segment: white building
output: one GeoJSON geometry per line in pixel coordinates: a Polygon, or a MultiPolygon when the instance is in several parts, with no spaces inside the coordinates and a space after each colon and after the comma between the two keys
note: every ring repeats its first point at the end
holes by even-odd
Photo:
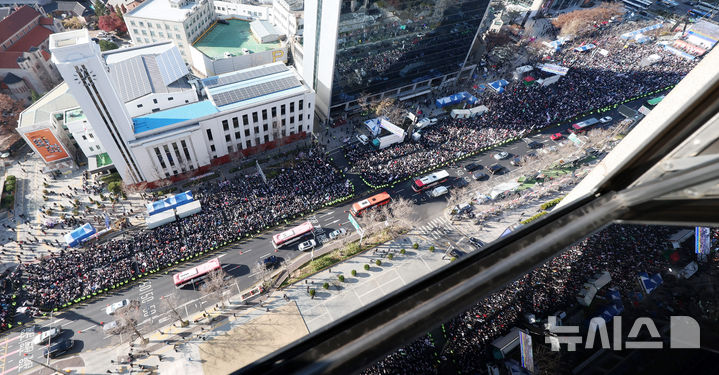
{"type": "Polygon", "coordinates": [[[258,4],[248,3],[242,0],[230,0],[224,1],[217,0],[213,1],[215,13],[229,18],[236,17],[247,20],[270,20],[272,17],[273,8],[271,4],[258,4]]]}
{"type": "Polygon", "coordinates": [[[275,0],[273,3],[271,22],[277,29],[280,34],[286,35],[289,37],[297,35],[299,36],[303,35],[304,27],[303,17],[304,1],[302,0],[275,0]]]}
{"type": "Polygon", "coordinates": [[[216,17],[212,3],[208,0],[147,0],[140,5],[125,14],[124,18],[133,42],[137,45],[153,43],[166,40],[170,40],[176,43],[185,61],[190,62],[190,46],[214,21],[216,17]]]}
{"type": "Polygon", "coordinates": [[[134,184],[167,178],[178,179],[207,170],[211,164],[221,164],[235,157],[242,157],[300,139],[304,139],[311,130],[313,121],[314,93],[301,79],[297,72],[280,62],[203,79],[194,87],[187,82],[188,71],[176,47],[168,42],[100,53],[98,45],[90,40],[87,29],[51,35],[50,42],[52,57],[92,130],[125,183],[134,184]]]}

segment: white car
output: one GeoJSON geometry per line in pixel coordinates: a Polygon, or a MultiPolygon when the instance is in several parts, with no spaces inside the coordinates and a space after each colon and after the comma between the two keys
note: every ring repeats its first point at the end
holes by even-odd
{"type": "Polygon", "coordinates": [[[117,310],[130,304],[130,301],[127,299],[125,299],[107,306],[106,309],[106,313],[109,315],[113,315],[117,310]]]}
{"type": "Polygon", "coordinates": [[[610,116],[608,116],[600,118],[600,123],[607,123],[612,121],[614,119],[610,116]]]}
{"type": "Polygon", "coordinates": [[[310,240],[303,242],[298,246],[298,250],[303,251],[305,251],[313,249],[317,244],[315,240],[314,239],[310,239],[310,240]]]}
{"type": "Polygon", "coordinates": [[[510,156],[508,152],[504,151],[498,153],[493,156],[496,160],[501,160],[506,159],[510,156]]]}
{"type": "Polygon", "coordinates": [[[446,194],[449,192],[448,188],[444,186],[439,186],[428,192],[428,195],[433,198],[436,198],[446,194]]]}
{"type": "Polygon", "coordinates": [[[329,238],[332,240],[336,239],[341,236],[344,236],[347,232],[348,231],[344,228],[341,228],[334,231],[329,234],[329,238]]]}
{"type": "Polygon", "coordinates": [[[0,158],[3,158],[4,159],[9,157],[10,155],[10,153],[9,152],[5,152],[1,154],[0,153],[0,158]]]}
{"type": "Polygon", "coordinates": [[[43,332],[39,333],[33,338],[32,342],[36,345],[40,345],[45,343],[49,340],[59,335],[61,331],[60,330],[60,329],[56,327],[53,327],[43,332]]]}
{"type": "Polygon", "coordinates": [[[362,134],[360,134],[356,136],[356,137],[360,143],[364,144],[362,145],[367,145],[369,141],[369,139],[366,135],[362,134]]]}

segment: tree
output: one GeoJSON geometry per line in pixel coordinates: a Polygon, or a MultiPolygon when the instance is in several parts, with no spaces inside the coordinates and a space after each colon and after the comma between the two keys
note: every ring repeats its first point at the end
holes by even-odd
{"type": "Polygon", "coordinates": [[[183,319],[179,312],[177,310],[178,304],[177,300],[177,296],[175,293],[169,294],[171,295],[161,297],[161,304],[168,309],[171,315],[175,318],[174,321],[179,321],[181,326],[182,327],[186,327],[189,325],[189,321],[183,319]]]}
{"type": "Polygon", "coordinates": [[[114,31],[119,34],[123,34],[127,32],[127,28],[125,23],[120,16],[116,13],[112,13],[112,14],[100,16],[98,20],[98,24],[99,28],[107,32],[114,31]]]}
{"type": "Polygon", "coordinates": [[[211,272],[204,282],[200,289],[203,294],[216,301],[220,301],[224,308],[225,304],[224,292],[226,291],[229,284],[227,280],[225,280],[225,273],[222,269],[211,272]]]}
{"type": "Polygon", "coordinates": [[[106,13],[106,8],[104,4],[104,3],[99,0],[96,0],[93,5],[96,16],[100,17],[105,15],[106,13]]]}
{"type": "Polygon", "coordinates": [[[140,302],[136,300],[132,300],[128,305],[117,310],[114,315],[115,315],[117,326],[112,332],[116,334],[128,333],[136,335],[140,340],[145,345],[148,341],[139,330],[139,322],[141,318],[140,309],[140,302]]]}
{"type": "Polygon", "coordinates": [[[624,12],[623,5],[619,3],[603,3],[596,7],[588,9],[582,9],[560,15],[551,23],[560,30],[560,35],[567,36],[573,35],[577,36],[590,33],[595,30],[593,25],[609,20],[612,16],[621,16],[624,12]]]}
{"type": "Polygon", "coordinates": [[[17,122],[19,115],[22,111],[24,107],[23,103],[19,101],[13,99],[9,96],[4,94],[0,94],[0,134],[4,134],[1,132],[6,129],[9,131],[14,131],[17,126],[17,122]]]}
{"type": "Polygon", "coordinates": [[[68,18],[62,21],[63,26],[67,29],[81,29],[85,26],[85,22],[81,19],[79,17],[75,16],[75,17],[68,18]]]}
{"type": "Polygon", "coordinates": [[[116,43],[109,41],[105,40],[101,40],[100,39],[99,44],[101,51],[106,51],[113,50],[119,48],[119,47],[116,43]]]}
{"type": "Polygon", "coordinates": [[[362,109],[374,117],[385,116],[392,122],[396,124],[402,121],[403,117],[406,112],[399,104],[397,99],[389,97],[379,100],[370,101],[367,96],[362,96],[358,101],[358,103],[362,109]]]}

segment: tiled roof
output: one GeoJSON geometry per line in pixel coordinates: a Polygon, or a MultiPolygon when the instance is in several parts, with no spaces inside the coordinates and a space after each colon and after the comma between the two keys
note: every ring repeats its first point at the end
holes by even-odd
{"type": "Polygon", "coordinates": [[[24,52],[28,51],[32,47],[36,47],[43,43],[44,41],[48,39],[49,35],[54,32],[42,26],[38,25],[7,49],[10,51],[24,52]]]}
{"type": "Polygon", "coordinates": [[[41,52],[46,61],[50,60],[51,56],[51,55],[48,51],[44,50],[41,51],[41,52]]]}
{"type": "Polygon", "coordinates": [[[20,29],[29,23],[41,14],[34,9],[25,5],[20,8],[1,21],[0,22],[0,43],[5,41],[8,39],[20,29]]]}
{"type": "Polygon", "coordinates": [[[53,20],[51,17],[41,17],[39,21],[39,24],[42,25],[50,25],[50,26],[54,25],[53,20]]]}
{"type": "Polygon", "coordinates": [[[21,52],[9,51],[0,52],[0,69],[19,69],[19,65],[17,63],[18,58],[22,57],[23,53],[21,52]]]}

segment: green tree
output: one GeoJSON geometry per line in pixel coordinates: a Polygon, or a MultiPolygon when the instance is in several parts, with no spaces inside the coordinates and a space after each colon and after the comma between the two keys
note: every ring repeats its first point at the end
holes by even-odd
{"type": "Polygon", "coordinates": [[[32,102],[34,102],[41,98],[41,94],[40,96],[35,90],[31,90],[31,98],[32,102]]]}
{"type": "Polygon", "coordinates": [[[122,187],[120,182],[115,181],[108,183],[108,190],[112,193],[116,195],[120,194],[122,191],[122,187]]]}
{"type": "Polygon", "coordinates": [[[105,6],[100,0],[96,0],[93,5],[95,14],[99,17],[105,15],[106,11],[106,7],[105,6]]]}
{"type": "Polygon", "coordinates": [[[367,272],[370,268],[370,265],[366,264],[365,263],[364,268],[367,272]]]}
{"type": "Polygon", "coordinates": [[[105,51],[112,50],[119,48],[119,47],[116,43],[109,41],[105,40],[101,40],[100,39],[99,44],[101,51],[105,51]]]}
{"type": "Polygon", "coordinates": [[[343,275],[339,275],[338,278],[340,282],[344,282],[345,278],[343,275]]]}
{"type": "Polygon", "coordinates": [[[353,276],[356,276],[357,275],[357,271],[353,269],[351,272],[352,277],[353,276]]]}
{"type": "Polygon", "coordinates": [[[325,289],[329,289],[329,283],[325,282],[323,285],[324,290],[325,289]]]}
{"type": "Polygon", "coordinates": [[[381,260],[377,259],[375,262],[375,263],[377,266],[381,266],[382,263],[381,260]]]}

